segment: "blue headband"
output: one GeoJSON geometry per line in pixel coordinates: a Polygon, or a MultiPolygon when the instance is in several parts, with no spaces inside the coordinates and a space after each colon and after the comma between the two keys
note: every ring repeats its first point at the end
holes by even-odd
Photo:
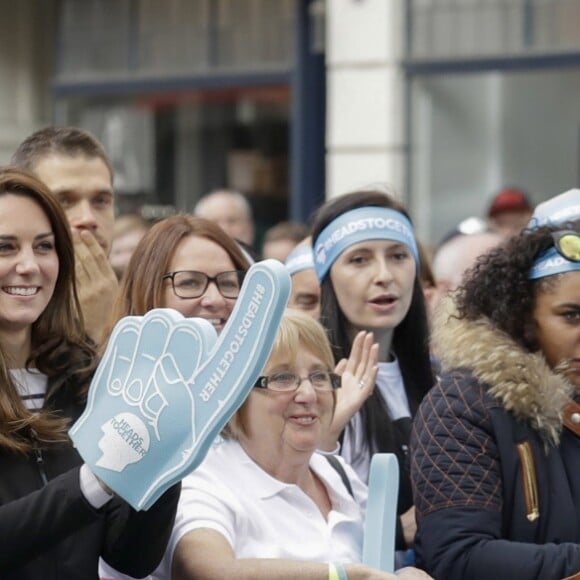
{"type": "Polygon", "coordinates": [[[314,255],[311,246],[303,246],[294,249],[288,256],[285,262],[285,266],[288,272],[291,276],[303,270],[310,269],[310,268],[314,269],[314,255]]]}
{"type": "Polygon", "coordinates": [[[539,256],[534,263],[530,272],[528,278],[532,280],[538,279],[559,274],[574,271],[580,271],[580,262],[569,261],[559,253],[555,247],[552,247],[539,256]]]}
{"type": "Polygon", "coordinates": [[[413,228],[409,220],[401,213],[395,210],[381,207],[363,207],[346,212],[327,225],[317,238],[314,244],[315,267],[319,280],[322,281],[330,269],[335,260],[349,247],[360,242],[370,240],[391,240],[405,244],[412,252],[417,264],[419,264],[419,257],[413,228]]]}

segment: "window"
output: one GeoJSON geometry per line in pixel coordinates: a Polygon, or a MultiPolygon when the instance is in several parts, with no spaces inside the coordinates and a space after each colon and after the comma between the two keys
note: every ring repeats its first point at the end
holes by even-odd
{"type": "Polygon", "coordinates": [[[580,50],[580,0],[411,0],[409,31],[411,36],[409,57],[428,60],[516,55],[574,50],[580,50]]]}
{"type": "Polygon", "coordinates": [[[295,0],[84,0],[63,0],[60,5],[59,24],[62,39],[60,47],[57,82],[68,82],[127,80],[152,77],[156,79],[214,73],[288,70],[292,65],[295,0]]]}

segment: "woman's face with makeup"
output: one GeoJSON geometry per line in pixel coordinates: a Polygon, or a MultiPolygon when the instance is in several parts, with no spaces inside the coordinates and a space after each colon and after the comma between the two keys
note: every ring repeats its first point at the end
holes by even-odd
{"type": "Polygon", "coordinates": [[[416,262],[410,249],[404,244],[390,240],[368,240],[350,246],[338,257],[332,266],[329,274],[339,306],[345,317],[355,330],[377,330],[397,327],[405,317],[411,304],[416,273],[416,262]]]}

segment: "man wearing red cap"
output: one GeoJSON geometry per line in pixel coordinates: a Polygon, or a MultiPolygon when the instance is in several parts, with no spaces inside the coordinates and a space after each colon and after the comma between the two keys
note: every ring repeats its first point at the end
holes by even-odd
{"type": "Polygon", "coordinates": [[[510,237],[519,234],[527,224],[533,213],[533,206],[525,192],[520,189],[509,187],[501,190],[493,199],[489,207],[487,214],[489,229],[497,232],[506,237],[510,237]]]}

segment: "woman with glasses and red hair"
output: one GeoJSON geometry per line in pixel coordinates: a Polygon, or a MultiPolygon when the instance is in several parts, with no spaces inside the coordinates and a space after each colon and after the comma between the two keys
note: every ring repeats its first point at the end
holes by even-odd
{"type": "MultiPolygon", "coordinates": [[[[535,219],[528,230],[482,257],[445,312],[435,321],[433,338],[441,353],[442,378],[423,401],[416,416],[412,440],[412,476],[418,525],[415,547],[418,564],[437,578],[481,580],[492,578],[516,578],[520,580],[555,580],[580,577],[580,382],[580,237],[571,223],[564,224],[552,219],[561,202],[574,201],[559,197],[538,208],[550,210],[550,219],[535,219]]],[[[580,191],[576,190],[576,210],[580,209],[580,191]]],[[[572,220],[572,205],[563,214],[572,220]]]]}
{"type": "Polygon", "coordinates": [[[216,224],[206,219],[185,215],[177,215],[165,219],[152,226],[139,243],[129,263],[111,319],[111,329],[121,317],[132,315],[141,316],[155,308],[173,308],[186,317],[199,317],[210,321],[218,333],[222,330],[233,309],[240,290],[244,275],[250,265],[246,256],[235,241],[231,238],[216,224]]]}

